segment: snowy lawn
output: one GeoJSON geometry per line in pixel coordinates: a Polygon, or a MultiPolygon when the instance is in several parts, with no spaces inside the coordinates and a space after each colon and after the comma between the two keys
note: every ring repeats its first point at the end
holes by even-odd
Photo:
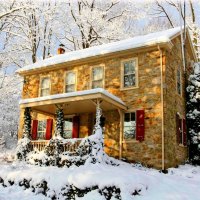
{"type": "MultiPolygon", "coordinates": [[[[10,200],[27,199],[32,200],[36,199],[38,200],[42,199],[44,200],[49,199],[54,193],[58,197],[63,187],[67,185],[72,185],[80,189],[90,188],[96,185],[100,189],[111,186],[115,186],[121,190],[121,196],[123,200],[129,200],[133,199],[144,200],[155,200],[159,199],[166,200],[200,200],[199,192],[200,184],[200,167],[195,167],[188,165],[181,166],[176,169],[170,169],[168,174],[159,173],[159,171],[138,166],[134,166],[129,164],[123,163],[119,166],[113,166],[102,164],[90,164],[77,167],[73,166],[69,168],[45,167],[33,166],[21,163],[15,163],[11,164],[1,164],[0,169],[0,176],[4,181],[4,185],[10,185],[7,181],[15,181],[14,185],[6,187],[0,186],[0,200],[8,199],[10,200]],[[36,185],[42,181],[46,180],[49,189],[46,197],[41,193],[40,189],[36,189],[34,194],[32,193],[30,188],[25,190],[21,187],[17,186],[22,179],[30,180],[30,185],[36,185]],[[136,191],[140,194],[135,196],[133,194],[136,191]]],[[[104,196],[100,195],[97,188],[86,194],[82,197],[76,197],[77,200],[105,200],[104,196]]],[[[111,200],[115,200],[114,196],[111,200]]]]}

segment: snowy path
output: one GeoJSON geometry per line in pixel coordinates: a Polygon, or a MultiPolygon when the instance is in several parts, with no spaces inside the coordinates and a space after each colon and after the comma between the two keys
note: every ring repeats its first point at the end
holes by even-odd
{"type": "MultiPolygon", "coordinates": [[[[200,200],[199,192],[200,184],[200,167],[195,167],[188,165],[182,166],[177,169],[170,169],[169,174],[162,174],[155,170],[144,168],[132,167],[131,165],[125,164],[119,167],[115,167],[106,165],[90,165],[78,167],[65,168],[47,167],[41,167],[16,164],[18,165],[8,165],[2,164],[0,167],[0,176],[5,180],[15,180],[16,182],[22,180],[23,178],[32,179],[31,183],[35,184],[44,179],[48,181],[49,188],[53,191],[59,192],[63,185],[69,184],[69,183],[81,188],[97,185],[101,188],[110,185],[114,185],[120,188],[122,197],[123,200],[196,200],[200,200]],[[135,189],[142,189],[140,196],[134,196],[130,195],[135,189]]],[[[4,188],[0,185],[0,200],[37,200],[42,200],[51,199],[39,194],[35,194],[28,190],[24,190],[18,186],[13,186],[4,188]]],[[[82,199],[77,197],[77,200],[105,200],[105,198],[99,194],[97,190],[95,190],[85,195],[82,199]]]]}

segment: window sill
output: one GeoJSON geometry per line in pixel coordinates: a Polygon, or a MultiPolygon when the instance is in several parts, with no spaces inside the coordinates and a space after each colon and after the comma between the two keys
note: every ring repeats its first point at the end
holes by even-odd
{"type": "Polygon", "coordinates": [[[180,144],[177,146],[187,148],[187,145],[180,144]]]}
{"type": "Polygon", "coordinates": [[[128,90],[137,89],[140,87],[136,86],[135,87],[125,88],[120,88],[120,91],[124,91],[128,90]]]}
{"type": "Polygon", "coordinates": [[[135,139],[131,139],[133,140],[123,140],[122,143],[139,143],[139,141],[135,139]]]}

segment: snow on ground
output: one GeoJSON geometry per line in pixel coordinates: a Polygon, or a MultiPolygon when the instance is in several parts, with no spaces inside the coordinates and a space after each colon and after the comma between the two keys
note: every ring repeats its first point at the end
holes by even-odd
{"type": "MultiPolygon", "coordinates": [[[[97,185],[101,188],[114,185],[121,189],[121,195],[123,200],[155,200],[159,199],[166,200],[200,200],[199,192],[200,184],[200,167],[195,167],[188,165],[184,165],[177,168],[170,168],[168,174],[162,174],[157,170],[144,168],[123,163],[119,166],[113,166],[102,164],[90,164],[78,167],[74,166],[68,168],[46,167],[33,166],[22,163],[15,163],[11,164],[1,164],[0,169],[0,176],[6,181],[13,180],[17,183],[24,178],[31,179],[31,184],[37,184],[42,180],[46,180],[51,191],[56,191],[57,194],[65,184],[72,184],[81,189],[97,185]],[[135,189],[141,191],[139,196],[131,196],[135,189]]],[[[39,194],[32,193],[30,190],[24,190],[16,185],[5,188],[0,185],[0,199],[19,200],[17,199],[24,200],[28,199],[30,200],[51,199],[39,194]]],[[[98,190],[94,190],[82,197],[77,197],[76,200],[105,200],[105,198],[99,194],[98,190]]]]}

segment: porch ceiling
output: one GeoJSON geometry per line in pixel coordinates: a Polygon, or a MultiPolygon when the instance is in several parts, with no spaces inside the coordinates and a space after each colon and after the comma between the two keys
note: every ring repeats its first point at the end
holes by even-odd
{"type": "Polygon", "coordinates": [[[42,97],[27,99],[21,100],[20,103],[20,108],[31,107],[33,111],[34,110],[38,112],[43,113],[54,115],[56,111],[56,105],[58,104],[62,104],[64,113],[66,115],[89,112],[95,112],[96,108],[94,101],[98,99],[102,101],[101,104],[101,108],[105,111],[113,110],[117,109],[126,110],[127,108],[125,104],[122,100],[115,96],[111,94],[107,91],[103,89],[90,89],[92,90],[88,90],[68,93],[53,95],[42,97]]]}

